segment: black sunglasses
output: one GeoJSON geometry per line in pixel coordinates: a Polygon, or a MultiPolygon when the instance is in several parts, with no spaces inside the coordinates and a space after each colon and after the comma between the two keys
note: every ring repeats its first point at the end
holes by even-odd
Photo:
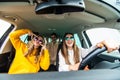
{"type": "Polygon", "coordinates": [[[73,35],[72,37],[65,37],[65,40],[74,40],[74,39],[73,35]]]}
{"type": "Polygon", "coordinates": [[[42,40],[37,37],[35,35],[33,39],[36,41],[40,41],[38,42],[43,43],[43,40],[42,40]]]}

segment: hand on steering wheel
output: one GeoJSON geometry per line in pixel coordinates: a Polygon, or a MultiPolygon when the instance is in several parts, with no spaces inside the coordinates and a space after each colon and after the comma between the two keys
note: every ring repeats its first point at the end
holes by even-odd
{"type": "Polygon", "coordinates": [[[97,56],[99,54],[107,50],[109,52],[107,53],[114,51],[115,50],[119,50],[119,54],[120,53],[120,49],[119,45],[114,42],[114,41],[101,41],[103,42],[101,42],[96,45],[97,47],[97,48],[91,51],[82,61],[80,65],[78,70],[82,69],[83,70],[87,64],[89,64],[91,60],[97,56]],[[115,43],[113,45],[113,42],[115,43]],[[108,43],[109,43],[109,44],[108,45],[108,43]],[[110,43],[111,43],[111,44],[110,45],[110,43]]]}

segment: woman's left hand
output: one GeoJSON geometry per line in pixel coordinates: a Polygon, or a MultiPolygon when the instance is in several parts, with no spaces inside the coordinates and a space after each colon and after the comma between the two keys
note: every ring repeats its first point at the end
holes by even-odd
{"type": "Polygon", "coordinates": [[[97,44],[97,47],[103,48],[101,47],[105,46],[106,47],[108,52],[111,52],[115,50],[119,49],[119,44],[116,44],[118,43],[112,40],[105,40],[97,44]]]}

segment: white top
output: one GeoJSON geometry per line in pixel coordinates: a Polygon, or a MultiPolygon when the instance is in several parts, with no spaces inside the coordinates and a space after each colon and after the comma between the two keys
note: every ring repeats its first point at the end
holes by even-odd
{"type": "MultiPolygon", "coordinates": [[[[59,72],[64,71],[69,71],[69,65],[65,63],[65,60],[61,53],[61,49],[58,54],[59,56],[59,72]]],[[[91,51],[95,48],[95,46],[88,49],[80,48],[79,47],[80,58],[79,56],[80,59],[80,63],[82,61],[82,57],[83,58],[91,51]]],[[[73,65],[75,64],[73,54],[74,56],[74,54],[73,50],[68,50],[69,58],[70,63],[73,65]]]]}

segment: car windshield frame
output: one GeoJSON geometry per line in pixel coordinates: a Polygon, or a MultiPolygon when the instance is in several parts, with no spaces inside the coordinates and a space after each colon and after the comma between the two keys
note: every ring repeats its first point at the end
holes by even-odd
{"type": "Polygon", "coordinates": [[[120,13],[120,0],[100,0],[100,1],[105,3],[115,9],[120,13]]]}

